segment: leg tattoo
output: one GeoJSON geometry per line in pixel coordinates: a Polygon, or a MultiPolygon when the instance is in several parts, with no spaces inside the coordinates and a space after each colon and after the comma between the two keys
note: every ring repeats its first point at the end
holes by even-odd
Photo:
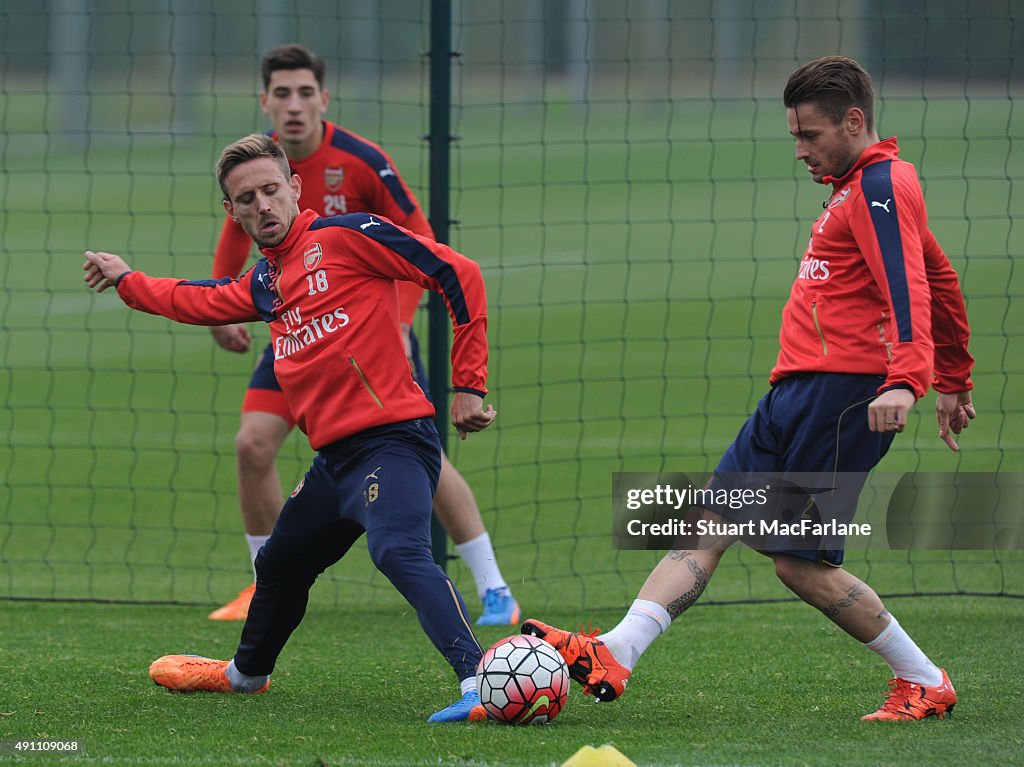
{"type": "Polygon", "coordinates": [[[853,605],[867,592],[863,584],[857,583],[850,587],[847,592],[847,596],[835,603],[820,609],[830,619],[835,621],[840,611],[853,605]]]}
{"type": "Polygon", "coordinates": [[[709,576],[706,570],[692,558],[689,552],[681,551],[670,551],[668,556],[677,561],[687,560],[687,565],[694,579],[694,584],[692,588],[670,603],[666,608],[668,613],[673,621],[696,602],[702,594],[708,584],[709,576]]]}

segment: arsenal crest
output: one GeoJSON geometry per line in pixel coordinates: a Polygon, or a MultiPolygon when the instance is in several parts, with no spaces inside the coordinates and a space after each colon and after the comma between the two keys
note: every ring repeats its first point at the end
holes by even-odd
{"type": "Polygon", "coordinates": [[[850,194],[850,188],[846,187],[840,192],[828,201],[828,209],[831,209],[843,204],[850,194]]]}
{"type": "Polygon", "coordinates": [[[344,177],[344,168],[327,166],[324,170],[324,182],[329,192],[336,192],[341,188],[344,177]]]}
{"type": "Polygon", "coordinates": [[[313,271],[320,263],[322,256],[322,249],[319,243],[315,243],[305,249],[303,253],[303,265],[307,271],[313,271]]]}

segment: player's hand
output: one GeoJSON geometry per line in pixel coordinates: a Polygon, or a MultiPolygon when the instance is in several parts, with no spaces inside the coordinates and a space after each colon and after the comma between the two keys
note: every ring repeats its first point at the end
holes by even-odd
{"type": "Polygon", "coordinates": [[[85,261],[82,268],[85,272],[84,280],[88,287],[100,292],[114,286],[119,277],[132,270],[118,255],[102,252],[85,251],[85,261]]]}
{"type": "Polygon", "coordinates": [[[976,412],[972,402],[972,396],[970,390],[954,393],[937,393],[936,404],[936,414],[939,427],[939,436],[952,451],[959,452],[959,446],[954,436],[959,434],[970,425],[970,421],[976,417],[976,412]]]}
{"type": "Polygon", "coordinates": [[[464,392],[457,392],[453,395],[451,407],[451,419],[461,439],[465,440],[469,432],[478,432],[488,427],[496,419],[497,412],[489,403],[485,411],[483,407],[483,399],[475,394],[464,392]]]}
{"type": "Polygon", "coordinates": [[[868,407],[869,429],[874,432],[891,433],[902,432],[906,426],[907,414],[916,402],[916,397],[910,389],[896,388],[884,392],[873,400],[868,407]]]}
{"type": "Polygon", "coordinates": [[[238,353],[248,352],[251,346],[252,338],[248,329],[245,325],[234,324],[222,326],[210,326],[211,334],[218,345],[225,350],[238,353]]]}

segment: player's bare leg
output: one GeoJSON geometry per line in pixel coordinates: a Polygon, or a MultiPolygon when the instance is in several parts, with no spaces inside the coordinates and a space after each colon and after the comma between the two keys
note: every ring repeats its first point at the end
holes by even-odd
{"type": "MultiPolygon", "coordinates": [[[[678,540],[677,547],[669,551],[652,571],[638,593],[637,599],[655,603],[661,606],[673,621],[700,598],[726,550],[736,541],[735,537],[719,535],[694,535],[678,540]]],[[[692,526],[699,519],[723,525],[730,521],[714,512],[705,509],[693,508],[687,518],[692,526]]]]}
{"type": "Polygon", "coordinates": [[[783,583],[806,602],[820,610],[838,626],[887,661],[893,673],[885,703],[877,711],[862,718],[866,720],[914,720],[934,716],[942,718],[952,711],[957,699],[955,691],[945,671],[939,668],[925,655],[893,616],[888,613],[877,593],[862,581],[843,569],[786,555],[775,555],[776,573],[783,583]]]}
{"type": "Polygon", "coordinates": [[[441,469],[433,504],[435,513],[453,542],[457,545],[462,544],[478,537],[486,532],[473,491],[465,479],[451,463],[446,454],[442,454],[441,469]]]}
{"type": "Polygon", "coordinates": [[[706,550],[673,550],[668,552],[650,574],[637,595],[637,599],[653,602],[662,606],[673,621],[697,601],[703,593],[723,554],[723,550],[712,549],[706,550]]]}
{"type": "MultiPolygon", "coordinates": [[[[544,638],[559,650],[570,669],[570,676],[583,684],[586,693],[593,694],[600,700],[613,700],[622,694],[634,667],[642,654],[657,637],[669,628],[671,622],[697,601],[703,593],[724,552],[736,539],[726,537],[695,536],[679,543],[696,547],[692,549],[675,549],[668,552],[650,574],[626,615],[614,629],[597,639],[597,632],[588,633],[563,631],[534,620],[526,621],[522,631],[544,638]]],[[[712,512],[696,509],[694,519],[701,517],[721,522],[726,520],[712,512]]]]}
{"type": "MultiPolygon", "coordinates": [[[[731,538],[706,536],[686,542],[697,547],[693,549],[675,549],[668,552],[651,572],[625,616],[616,627],[601,638],[614,658],[625,669],[631,672],[641,656],[655,639],[668,629],[672,622],[699,600],[719,563],[725,550],[734,542],[731,538]]],[[[705,518],[722,519],[710,512],[701,512],[705,518]]]]}
{"type": "MultiPolygon", "coordinates": [[[[242,412],[241,424],[235,440],[237,463],[238,497],[244,526],[252,560],[272,531],[283,504],[283,496],[275,459],[291,428],[289,422],[275,414],[262,412],[242,412]]],[[[255,585],[250,585],[241,591],[235,599],[210,614],[210,620],[245,620],[255,585]]]]}
{"type": "Polygon", "coordinates": [[[235,440],[238,481],[238,496],[244,526],[248,535],[269,535],[272,531],[283,504],[283,496],[276,464],[276,457],[291,429],[290,424],[278,415],[260,412],[246,412],[241,414],[241,425],[235,440]]]}
{"type": "Polygon", "coordinates": [[[866,584],[842,568],[785,555],[774,555],[776,575],[792,591],[804,601],[820,610],[838,626],[862,643],[870,642],[888,625],[890,617],[878,595],[866,584]]]}
{"type": "Polygon", "coordinates": [[[436,516],[454,543],[457,550],[474,577],[478,595],[483,603],[484,609],[477,621],[477,625],[509,625],[519,623],[520,609],[500,571],[494,550],[482,520],[475,496],[465,479],[451,463],[446,454],[442,454],[441,469],[433,505],[436,516]]]}

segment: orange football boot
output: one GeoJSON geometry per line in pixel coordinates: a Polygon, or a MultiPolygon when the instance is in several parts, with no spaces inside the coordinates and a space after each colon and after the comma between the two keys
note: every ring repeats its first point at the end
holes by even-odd
{"type": "Polygon", "coordinates": [[[877,711],[860,718],[864,721],[895,721],[918,720],[933,716],[942,719],[951,714],[957,701],[956,693],[945,670],[941,668],[942,680],[939,686],[928,687],[899,678],[889,679],[890,690],[884,703],[877,711]]]}
{"type": "Polygon", "coordinates": [[[600,701],[612,701],[623,694],[631,673],[616,660],[603,642],[595,638],[600,630],[594,630],[590,633],[564,631],[535,620],[529,620],[522,625],[521,633],[533,635],[546,641],[558,651],[568,666],[570,677],[583,685],[585,694],[592,694],[600,701]]]}
{"type": "MultiPolygon", "coordinates": [[[[168,689],[174,691],[236,692],[231,685],[225,673],[230,661],[222,661],[194,655],[167,655],[155,660],[149,668],[149,674],[155,683],[168,689]]],[[[265,692],[269,686],[269,680],[257,692],[265,692]]]]}
{"type": "Polygon", "coordinates": [[[254,583],[242,590],[235,599],[209,614],[208,618],[212,620],[231,621],[242,621],[246,620],[250,604],[256,588],[256,584],[254,583]]]}

